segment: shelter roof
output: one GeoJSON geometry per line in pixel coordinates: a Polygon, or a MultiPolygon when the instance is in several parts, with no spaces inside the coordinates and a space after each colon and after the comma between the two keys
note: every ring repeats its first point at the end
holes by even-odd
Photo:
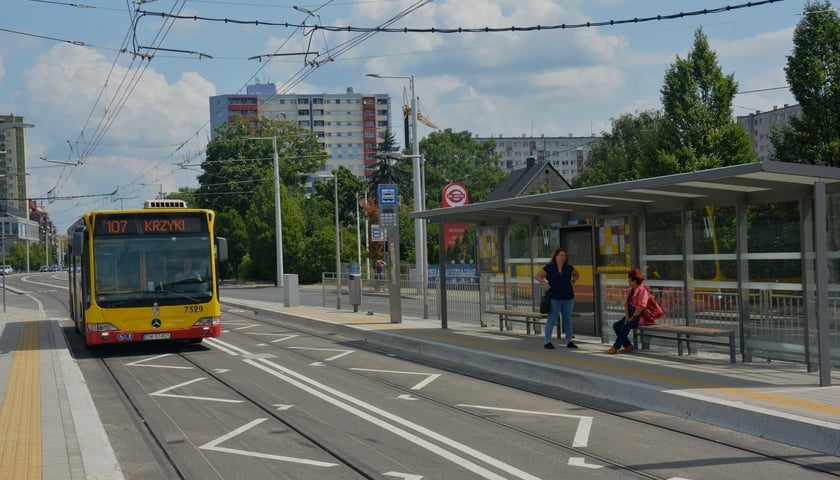
{"type": "Polygon", "coordinates": [[[642,211],[665,211],[701,208],[707,206],[730,206],[739,202],[752,203],[764,203],[774,201],[797,200],[811,195],[813,186],[818,182],[824,182],[828,185],[840,183],[840,168],[766,161],[684,173],[547,193],[478,203],[459,207],[441,208],[410,214],[410,218],[423,218],[429,220],[473,223],[480,226],[539,223],[544,224],[609,215],[633,214],[642,211]]]}

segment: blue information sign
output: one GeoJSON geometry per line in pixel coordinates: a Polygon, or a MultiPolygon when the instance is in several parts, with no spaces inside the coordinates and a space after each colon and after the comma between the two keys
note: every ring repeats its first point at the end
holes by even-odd
{"type": "Polygon", "coordinates": [[[395,205],[398,203],[397,188],[395,185],[380,185],[378,193],[379,193],[379,205],[395,205]]]}

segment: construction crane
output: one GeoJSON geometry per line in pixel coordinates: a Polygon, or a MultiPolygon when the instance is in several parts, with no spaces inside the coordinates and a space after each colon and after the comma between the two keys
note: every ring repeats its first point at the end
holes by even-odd
{"type": "MultiPolygon", "coordinates": [[[[419,112],[419,99],[417,99],[418,112],[417,113],[417,120],[427,126],[434,129],[439,129],[439,127],[419,112]]],[[[412,114],[407,92],[404,87],[404,100],[403,111],[404,119],[408,119],[412,114]]]]}

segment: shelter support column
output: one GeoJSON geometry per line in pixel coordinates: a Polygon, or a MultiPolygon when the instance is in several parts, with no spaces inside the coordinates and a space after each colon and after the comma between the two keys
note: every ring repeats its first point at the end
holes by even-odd
{"type": "Polygon", "coordinates": [[[819,355],[819,370],[820,386],[829,386],[831,382],[830,332],[829,325],[828,296],[828,269],[827,246],[827,212],[826,185],[824,181],[819,181],[814,184],[813,194],[815,225],[816,281],[817,331],[819,355]]]}

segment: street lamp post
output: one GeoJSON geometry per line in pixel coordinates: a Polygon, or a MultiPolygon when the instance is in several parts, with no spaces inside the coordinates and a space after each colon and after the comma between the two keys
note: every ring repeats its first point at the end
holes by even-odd
{"type": "MultiPolygon", "coordinates": [[[[408,79],[411,98],[411,114],[412,155],[413,187],[415,212],[423,212],[425,203],[421,174],[422,168],[421,157],[419,153],[419,139],[417,133],[417,109],[413,75],[407,76],[391,76],[376,74],[365,74],[371,77],[385,79],[389,78],[398,79],[408,79]]],[[[415,243],[416,269],[420,274],[421,288],[424,307],[423,318],[428,318],[428,308],[426,300],[427,255],[425,219],[415,218],[415,243]]]]}
{"type": "Polygon", "coordinates": [[[23,232],[23,236],[25,241],[26,255],[26,272],[30,274],[30,246],[27,228],[26,229],[26,225],[22,225],[23,232]]]}
{"type": "Polygon", "coordinates": [[[335,182],[334,185],[335,221],[335,228],[336,232],[335,236],[336,244],[336,309],[341,310],[341,273],[340,250],[339,200],[338,193],[338,181],[337,170],[332,174],[318,174],[317,177],[322,178],[333,178],[335,182]]]}
{"type": "Polygon", "coordinates": [[[337,282],[336,310],[341,310],[341,293],[340,291],[341,283],[340,266],[341,268],[340,255],[340,243],[339,208],[338,185],[338,177],[336,172],[334,175],[335,224],[336,234],[336,269],[338,277],[337,282]]]}
{"type": "Polygon", "coordinates": [[[275,286],[283,288],[283,274],[284,276],[283,263],[282,234],[282,225],[280,195],[279,178],[279,162],[276,136],[270,137],[244,137],[251,140],[264,140],[271,139],[273,148],[273,163],[274,185],[275,207],[276,241],[275,240],[276,254],[276,277],[275,286]]]}
{"type": "Polygon", "coordinates": [[[360,225],[359,208],[360,204],[360,200],[359,191],[356,194],[356,223],[357,231],[356,229],[357,251],[357,263],[359,271],[360,276],[362,272],[361,261],[361,242],[360,225]]]}
{"type": "Polygon", "coordinates": [[[4,220],[3,224],[3,230],[0,234],[0,241],[2,244],[1,248],[3,253],[3,261],[2,265],[4,269],[3,274],[3,282],[2,286],[3,292],[2,299],[3,297],[3,311],[5,314],[6,310],[6,261],[5,240],[5,236],[6,224],[4,220]]]}

